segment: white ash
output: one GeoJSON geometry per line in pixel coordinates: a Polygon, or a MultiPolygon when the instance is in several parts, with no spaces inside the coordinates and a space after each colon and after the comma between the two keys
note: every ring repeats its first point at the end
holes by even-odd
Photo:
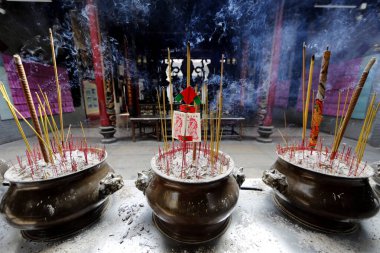
{"type": "Polygon", "coordinates": [[[49,212],[50,216],[53,216],[55,212],[55,208],[51,205],[49,204],[45,207],[47,207],[49,212]]]}
{"type": "Polygon", "coordinates": [[[123,222],[127,224],[128,228],[121,236],[119,243],[121,244],[125,243],[129,245],[134,244],[140,251],[142,246],[145,252],[150,252],[158,247],[156,240],[152,240],[153,235],[151,231],[153,229],[151,225],[143,222],[142,216],[146,210],[145,205],[141,202],[137,201],[133,201],[126,204],[121,205],[118,210],[118,215],[123,222]]]}
{"type": "Polygon", "coordinates": [[[283,154],[279,154],[279,157],[288,162],[299,167],[310,170],[329,175],[349,177],[369,177],[373,175],[373,169],[369,166],[362,162],[357,166],[355,161],[351,164],[351,159],[349,159],[349,164],[338,156],[338,157],[330,161],[330,153],[327,153],[314,150],[313,151],[307,150],[297,150],[292,152],[286,150],[283,154]]]}
{"type": "Polygon", "coordinates": [[[155,165],[158,170],[163,174],[176,179],[180,179],[186,181],[194,181],[205,180],[214,178],[219,175],[224,174],[230,167],[230,158],[223,154],[219,153],[219,156],[215,159],[213,169],[210,161],[210,156],[208,152],[200,151],[197,150],[196,154],[196,158],[197,159],[193,160],[193,150],[185,151],[185,153],[181,150],[176,150],[172,156],[169,152],[165,154],[159,159],[155,159],[155,165]]]}
{"type": "Polygon", "coordinates": [[[88,149],[87,156],[87,161],[86,163],[85,152],[78,150],[70,151],[66,151],[65,154],[66,157],[62,158],[59,153],[54,154],[53,159],[54,159],[53,163],[47,163],[42,159],[37,161],[37,166],[33,165],[29,166],[25,158],[22,162],[22,169],[18,163],[8,169],[5,175],[6,179],[10,181],[33,181],[44,180],[58,177],[70,174],[74,172],[83,170],[99,163],[100,162],[98,154],[88,149]]]}

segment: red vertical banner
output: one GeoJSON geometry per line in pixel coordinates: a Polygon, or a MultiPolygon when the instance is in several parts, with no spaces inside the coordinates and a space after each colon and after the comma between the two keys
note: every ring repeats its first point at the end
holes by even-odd
{"type": "Polygon", "coordinates": [[[100,47],[100,33],[98,24],[97,13],[96,7],[92,0],[87,0],[87,4],[86,9],[88,14],[90,35],[93,60],[94,65],[95,81],[97,89],[98,100],[100,117],[100,126],[111,126],[107,115],[106,108],[106,104],[104,88],[103,68],[103,64],[101,52],[100,47]]]}
{"type": "Polygon", "coordinates": [[[273,40],[272,47],[271,65],[270,69],[269,78],[269,86],[267,98],[267,112],[263,122],[263,126],[268,126],[272,125],[272,113],[275,101],[276,85],[278,81],[278,76],[280,61],[281,40],[282,26],[283,18],[284,0],[281,0],[276,16],[275,23],[273,40]]]}

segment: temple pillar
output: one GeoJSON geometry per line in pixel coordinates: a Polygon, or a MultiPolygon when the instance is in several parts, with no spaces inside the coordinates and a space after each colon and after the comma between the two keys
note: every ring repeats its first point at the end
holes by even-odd
{"type": "Polygon", "coordinates": [[[104,80],[103,61],[101,53],[100,44],[100,34],[96,7],[93,0],[87,0],[86,8],[88,16],[89,22],[89,26],[91,45],[93,60],[95,79],[97,90],[98,101],[100,118],[100,134],[104,137],[101,141],[104,143],[111,143],[116,141],[114,134],[116,131],[115,127],[111,125],[111,123],[107,114],[107,110],[106,103],[104,85],[104,80]]]}

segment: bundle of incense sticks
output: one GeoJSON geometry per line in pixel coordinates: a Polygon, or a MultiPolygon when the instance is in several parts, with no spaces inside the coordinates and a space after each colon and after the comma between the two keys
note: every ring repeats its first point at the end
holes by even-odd
{"type": "MultiPolygon", "coordinates": [[[[61,92],[59,82],[57,67],[55,59],[54,41],[51,29],[49,29],[54,71],[57,89],[60,123],[61,129],[59,130],[55,121],[53,115],[47,94],[43,92],[41,88],[39,95],[36,91],[36,95],[38,102],[38,109],[39,119],[34,103],[25,71],[21,59],[19,55],[14,55],[14,61],[29,111],[32,119],[32,124],[30,124],[11,102],[4,85],[0,82],[0,91],[14,119],[21,136],[26,146],[27,151],[27,155],[36,152],[40,152],[32,148],[18,119],[21,118],[25,123],[36,135],[41,153],[45,163],[53,163],[56,152],[59,153],[62,157],[64,154],[63,150],[67,147],[68,140],[70,135],[69,130],[65,143],[64,138],[61,92]],[[49,137],[51,132],[52,138],[49,137]]],[[[83,126],[81,125],[84,138],[87,147],[87,142],[84,133],[83,126]]]]}
{"type": "Polygon", "coordinates": [[[339,147],[340,143],[342,139],[347,126],[358,100],[363,87],[367,79],[369,72],[376,60],[376,58],[371,58],[364,70],[360,79],[352,96],[342,123],[339,128],[338,132],[334,140],[331,154],[330,159],[334,159],[336,156],[337,151],[339,147]]]}
{"type": "Polygon", "coordinates": [[[375,93],[372,97],[370,104],[368,108],[364,122],[361,130],[355,150],[356,155],[359,162],[361,161],[364,154],[364,152],[370,132],[372,128],[373,122],[378,111],[380,106],[380,102],[375,106],[376,95],[375,93]]]}

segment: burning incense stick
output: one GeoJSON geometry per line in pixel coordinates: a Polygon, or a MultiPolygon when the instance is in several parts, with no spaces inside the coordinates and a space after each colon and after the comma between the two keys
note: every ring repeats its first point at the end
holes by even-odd
{"type": "Polygon", "coordinates": [[[304,121],[303,122],[305,127],[305,131],[306,131],[308,119],[308,114],[310,99],[310,94],[312,86],[312,80],[314,65],[314,55],[312,55],[309,72],[308,88],[307,89],[306,100],[304,108],[304,118],[303,116],[304,121]]]}
{"type": "MultiPolygon", "coordinates": [[[[302,54],[302,105],[303,111],[305,108],[305,78],[306,60],[306,45],[304,41],[303,45],[302,54]]],[[[306,131],[306,126],[304,116],[305,118],[305,114],[303,114],[303,124],[302,139],[302,143],[306,142],[305,141],[306,131]]]]}
{"type": "Polygon", "coordinates": [[[336,138],[335,138],[332,149],[330,159],[334,159],[335,157],[341,141],[347,126],[355,107],[363,87],[365,83],[368,76],[369,72],[376,60],[376,58],[371,58],[364,70],[360,79],[353,94],[347,110],[346,114],[340,127],[336,138]]]}
{"type": "Polygon", "coordinates": [[[62,103],[61,94],[61,90],[59,82],[57,66],[56,62],[54,44],[54,40],[52,32],[52,31],[49,27],[50,43],[50,44],[52,52],[52,58],[54,70],[56,84],[57,92],[57,101],[59,109],[60,124],[61,132],[61,140],[65,139],[64,138],[63,119],[62,103]]]}
{"type": "MultiPolygon", "coordinates": [[[[31,152],[31,148],[28,140],[19,121],[14,109],[12,108],[8,102],[7,103],[7,105],[14,119],[21,136],[22,136],[24,142],[29,153],[31,152]]],[[[5,88],[4,84],[0,81],[0,91],[5,100],[8,101],[10,101],[9,97],[5,88]]]]}
{"type": "MultiPolygon", "coordinates": [[[[17,71],[22,87],[29,111],[33,122],[34,128],[39,135],[40,136],[42,136],[42,132],[41,129],[36,112],[28,83],[23,65],[21,59],[19,55],[14,55],[15,64],[17,69],[17,71]]],[[[41,151],[43,155],[44,160],[47,164],[49,162],[49,158],[48,156],[47,149],[44,144],[40,138],[38,138],[39,143],[41,151]]]]}
{"type": "Polygon", "coordinates": [[[323,55],[322,64],[320,72],[318,90],[315,101],[312,120],[311,123],[311,129],[310,134],[309,147],[314,148],[316,148],[315,147],[317,143],[319,132],[319,127],[322,120],[323,108],[323,103],[325,96],[325,92],[326,86],[329,61],[331,53],[328,49],[328,46],[327,49],[324,53],[323,55]]]}

